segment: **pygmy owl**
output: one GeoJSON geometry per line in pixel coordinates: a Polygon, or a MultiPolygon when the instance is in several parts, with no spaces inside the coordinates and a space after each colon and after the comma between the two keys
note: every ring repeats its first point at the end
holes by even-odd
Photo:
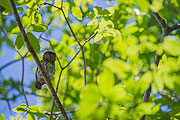
{"type": "MultiPolygon", "coordinates": [[[[55,66],[56,54],[54,52],[48,51],[44,53],[43,55],[43,59],[40,61],[42,66],[44,70],[44,71],[49,79],[50,81],[55,73],[55,66]]],[[[38,68],[37,66],[36,73],[36,81],[35,86],[37,89],[41,89],[42,85],[46,83],[45,82],[44,78],[42,74],[38,68]]]]}

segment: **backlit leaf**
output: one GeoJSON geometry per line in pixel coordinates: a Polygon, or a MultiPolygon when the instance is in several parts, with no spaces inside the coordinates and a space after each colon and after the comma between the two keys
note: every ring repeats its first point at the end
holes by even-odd
{"type": "Polygon", "coordinates": [[[25,112],[26,111],[25,108],[27,107],[26,104],[22,103],[24,104],[22,104],[12,110],[15,112],[25,112]]]}
{"type": "Polygon", "coordinates": [[[37,32],[43,32],[47,30],[48,29],[47,26],[39,24],[33,24],[29,26],[29,30],[31,30],[37,32]]]}
{"type": "Polygon", "coordinates": [[[32,33],[28,32],[27,35],[27,36],[31,44],[36,52],[39,52],[40,48],[39,41],[32,33]]]}
{"type": "Polygon", "coordinates": [[[82,13],[79,7],[75,4],[76,5],[72,6],[72,10],[71,11],[72,13],[77,19],[82,20],[82,13]]]}
{"type": "Polygon", "coordinates": [[[166,50],[164,51],[173,56],[177,56],[180,55],[180,43],[176,41],[172,41],[168,40],[165,39],[162,45],[164,50],[166,50]]]}
{"type": "Polygon", "coordinates": [[[15,43],[15,47],[18,49],[19,49],[24,45],[24,41],[21,35],[22,34],[19,34],[16,39],[15,43]]]}

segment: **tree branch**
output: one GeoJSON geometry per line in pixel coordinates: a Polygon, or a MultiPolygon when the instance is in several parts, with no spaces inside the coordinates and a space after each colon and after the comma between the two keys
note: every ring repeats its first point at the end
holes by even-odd
{"type": "MultiPolygon", "coordinates": [[[[161,27],[162,31],[162,35],[161,38],[160,43],[162,43],[165,36],[170,34],[173,30],[180,29],[180,24],[173,24],[173,25],[169,27],[166,23],[164,19],[160,17],[158,13],[156,13],[151,10],[153,15],[161,27]]],[[[143,102],[148,102],[150,98],[150,95],[152,87],[151,84],[148,89],[145,91],[144,95],[143,102]]],[[[160,60],[162,56],[159,56],[157,53],[155,56],[154,63],[158,66],[160,60]]],[[[139,120],[145,120],[145,116],[146,115],[142,116],[139,120]]],[[[150,4],[151,4],[151,0],[150,0],[150,4]]]]}
{"type": "Polygon", "coordinates": [[[67,24],[68,24],[68,26],[73,36],[77,42],[80,47],[82,54],[83,59],[84,73],[84,85],[86,85],[86,64],[85,57],[82,45],[80,44],[79,40],[76,36],[73,30],[72,29],[72,28],[64,12],[62,8],[63,4],[63,2],[62,0],[61,8],[56,6],[49,3],[44,2],[46,3],[43,4],[47,5],[46,4],[59,9],[60,11],[61,9],[61,13],[62,12],[67,24]]]}
{"type": "Polygon", "coordinates": [[[23,58],[18,58],[20,59],[13,60],[6,64],[1,67],[0,66],[0,71],[10,65],[21,60],[23,58]]]}
{"type": "MultiPolygon", "coordinates": [[[[71,62],[67,62],[69,63],[64,67],[62,67],[62,66],[59,59],[57,57],[61,70],[59,77],[59,78],[56,88],[56,93],[57,93],[60,80],[61,75],[64,69],[67,68],[76,57],[80,51],[79,49],[78,51],[75,55],[70,61],[71,62]]],[[[96,27],[92,34],[86,39],[82,46],[83,48],[85,44],[94,37],[97,33],[94,33],[94,32],[96,29],[96,27]]],[[[50,45],[54,52],[55,52],[52,44],[50,40],[47,39],[42,37],[41,35],[40,38],[48,42],[49,42],[50,45]]],[[[50,119],[51,120],[52,116],[52,114],[54,107],[54,102],[53,102],[51,110],[50,119]]]]}
{"type": "MultiPolygon", "coordinates": [[[[64,69],[61,69],[58,81],[56,88],[56,94],[58,90],[58,88],[60,81],[61,76],[64,69]]],[[[51,108],[50,120],[51,120],[54,107],[54,100],[51,108]]]]}
{"type": "Polygon", "coordinates": [[[31,44],[30,43],[30,42],[25,32],[23,27],[16,9],[15,4],[13,0],[9,0],[10,4],[12,9],[17,23],[20,30],[22,36],[26,44],[28,50],[31,54],[35,61],[40,71],[45,79],[45,81],[48,86],[51,93],[54,98],[54,100],[59,110],[60,112],[61,110],[62,115],[65,120],[69,120],[67,115],[57,95],[50,81],[46,75],[40,62],[31,44]]]}
{"type": "Polygon", "coordinates": [[[22,73],[21,84],[21,88],[26,102],[27,106],[29,106],[28,100],[27,99],[26,94],[24,90],[23,84],[24,80],[24,58],[22,58],[22,73]]]}

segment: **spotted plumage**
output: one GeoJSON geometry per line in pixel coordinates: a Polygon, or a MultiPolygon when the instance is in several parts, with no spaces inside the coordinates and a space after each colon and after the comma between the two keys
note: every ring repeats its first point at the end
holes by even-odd
{"type": "MultiPolygon", "coordinates": [[[[50,81],[55,73],[55,66],[56,54],[54,52],[48,51],[49,52],[45,52],[43,55],[43,59],[41,60],[41,64],[44,70],[44,71],[49,79],[50,81]]],[[[45,84],[44,78],[39,69],[38,68],[37,66],[36,73],[36,81],[35,86],[37,89],[41,89],[42,85],[45,84]]]]}

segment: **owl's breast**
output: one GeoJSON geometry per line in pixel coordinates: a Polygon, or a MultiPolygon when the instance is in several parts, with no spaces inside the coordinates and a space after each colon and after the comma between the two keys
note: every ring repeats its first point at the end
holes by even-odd
{"type": "Polygon", "coordinates": [[[46,74],[49,79],[53,79],[52,78],[55,73],[55,65],[54,65],[49,62],[45,61],[41,63],[44,70],[46,74]]]}
{"type": "MultiPolygon", "coordinates": [[[[47,61],[42,60],[41,62],[42,68],[43,66],[44,71],[49,79],[50,81],[55,73],[55,65],[54,65],[51,63],[47,61]]],[[[44,83],[44,78],[39,69],[37,71],[37,79],[40,83],[44,83]]]]}

